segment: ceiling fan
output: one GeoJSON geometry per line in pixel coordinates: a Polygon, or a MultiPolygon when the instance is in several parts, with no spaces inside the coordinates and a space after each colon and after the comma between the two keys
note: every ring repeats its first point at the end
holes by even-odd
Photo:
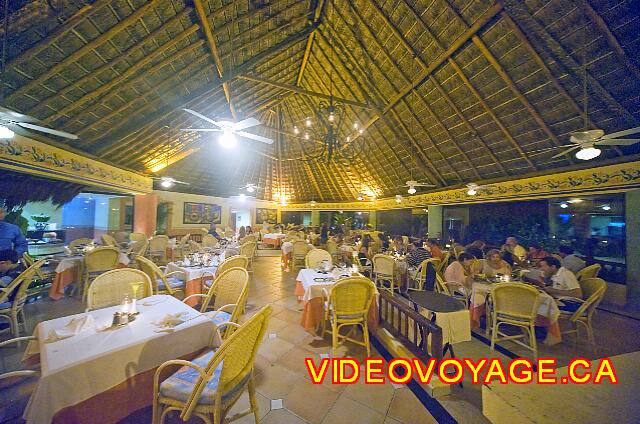
{"type": "Polygon", "coordinates": [[[11,138],[15,135],[14,131],[9,127],[14,126],[18,126],[23,128],[37,131],[73,140],[78,139],[77,135],[62,131],[56,130],[35,124],[41,121],[33,117],[16,112],[1,106],[0,107],[0,138],[11,138]]]}
{"type": "Polygon", "coordinates": [[[416,187],[427,187],[431,188],[436,187],[436,185],[425,183],[420,182],[414,180],[410,180],[406,181],[404,186],[401,187],[408,187],[407,193],[411,194],[415,194],[417,190],[416,191],[416,187]]]}
{"type": "Polygon", "coordinates": [[[228,148],[232,147],[236,144],[235,135],[269,144],[274,143],[273,139],[250,133],[244,131],[242,130],[262,124],[256,118],[249,118],[238,122],[226,121],[216,121],[205,116],[193,110],[184,108],[183,110],[208,122],[217,127],[218,128],[185,128],[180,131],[206,132],[223,132],[219,140],[222,146],[228,148]]]}
{"type": "Polygon", "coordinates": [[[475,183],[468,183],[467,185],[466,183],[467,190],[467,194],[471,196],[475,195],[480,191],[488,187],[489,186],[483,185],[479,185],[475,183]]]}
{"type": "Polygon", "coordinates": [[[160,185],[165,188],[169,188],[176,184],[176,183],[186,185],[190,185],[189,183],[177,180],[170,177],[160,177],[152,176],[151,178],[155,180],[160,181],[160,185]]]}
{"type": "Polygon", "coordinates": [[[250,183],[248,183],[240,188],[240,190],[245,190],[249,193],[254,193],[259,188],[257,185],[250,183]]]}

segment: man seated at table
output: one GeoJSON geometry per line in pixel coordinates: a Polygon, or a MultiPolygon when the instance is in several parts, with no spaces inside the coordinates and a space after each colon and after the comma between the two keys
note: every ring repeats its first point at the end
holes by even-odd
{"type": "MultiPolygon", "coordinates": [[[[574,274],[566,268],[562,267],[560,261],[556,258],[551,256],[547,256],[540,261],[539,266],[545,277],[540,277],[537,283],[545,292],[554,297],[572,297],[582,299],[582,293],[581,288],[574,274]],[[547,280],[551,281],[551,287],[546,285],[547,280]]],[[[580,303],[567,300],[562,300],[562,304],[559,305],[559,309],[573,312],[579,308],[580,303]]]]}
{"type": "Polygon", "coordinates": [[[413,267],[417,267],[425,260],[431,258],[431,255],[428,250],[424,248],[422,240],[417,240],[419,241],[414,242],[415,249],[409,253],[406,257],[406,262],[409,266],[413,267]]]}
{"type": "Polygon", "coordinates": [[[549,253],[544,250],[539,243],[535,242],[534,242],[530,244],[528,253],[527,254],[527,259],[531,260],[532,261],[537,261],[541,260],[546,257],[550,256],[549,253]]]}
{"type": "Polygon", "coordinates": [[[216,230],[216,226],[215,223],[211,223],[210,226],[208,233],[209,234],[216,238],[217,240],[221,240],[222,238],[218,233],[216,230]]]}
{"type": "Polygon", "coordinates": [[[515,262],[519,262],[525,259],[527,253],[524,247],[519,244],[516,237],[511,236],[506,239],[505,243],[502,248],[503,251],[509,253],[509,255],[505,255],[505,260],[510,263],[511,266],[515,262]],[[507,259],[510,255],[511,262],[507,259]]]}
{"type": "Polygon", "coordinates": [[[572,247],[568,246],[561,245],[558,250],[559,250],[558,255],[562,258],[561,263],[564,268],[568,269],[574,273],[576,273],[586,267],[586,262],[582,259],[576,256],[572,247]]]}
{"type": "MultiPolygon", "coordinates": [[[[18,253],[14,250],[6,249],[4,250],[0,250],[0,287],[4,288],[10,285],[13,280],[23,272],[26,268],[20,263],[18,253]]],[[[15,296],[16,292],[15,290],[12,295],[15,296]]]]}

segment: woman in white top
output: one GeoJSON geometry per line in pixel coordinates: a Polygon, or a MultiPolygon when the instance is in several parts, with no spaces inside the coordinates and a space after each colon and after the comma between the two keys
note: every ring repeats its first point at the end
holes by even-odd
{"type": "Polygon", "coordinates": [[[503,260],[500,254],[500,251],[494,249],[487,252],[486,258],[483,265],[482,273],[487,277],[493,277],[498,274],[506,275],[510,275],[512,271],[511,266],[507,262],[503,260]]]}
{"type": "Polygon", "coordinates": [[[457,285],[464,287],[465,291],[471,289],[473,272],[472,268],[475,257],[468,253],[463,252],[458,255],[458,259],[450,264],[446,269],[444,275],[445,281],[449,286],[449,283],[457,283],[457,285]]]}

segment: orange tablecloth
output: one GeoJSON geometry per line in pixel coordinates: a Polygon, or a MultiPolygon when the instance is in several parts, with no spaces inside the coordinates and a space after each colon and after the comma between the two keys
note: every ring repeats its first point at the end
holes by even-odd
{"type": "MultiPolygon", "coordinates": [[[[187,281],[185,285],[185,298],[191,295],[196,294],[203,294],[207,292],[208,288],[204,286],[204,281],[211,280],[211,276],[207,276],[198,278],[187,281]]],[[[188,299],[185,303],[192,307],[194,307],[204,299],[200,297],[195,297],[191,299],[188,299]]]]}
{"type": "MultiPolygon", "coordinates": [[[[80,266],[75,266],[66,269],[63,271],[56,274],[49,290],[49,298],[53,300],[59,300],[64,297],[64,293],[65,287],[71,284],[79,284],[82,278],[80,266]]],[[[120,268],[125,268],[128,266],[120,263],[117,267],[120,268]]]]}
{"type": "Polygon", "coordinates": [[[275,238],[263,238],[262,241],[263,244],[276,248],[279,248],[281,244],[281,240],[283,239],[275,238]]]}
{"type": "MultiPolygon", "coordinates": [[[[301,319],[301,324],[305,330],[313,335],[317,335],[317,329],[323,321],[324,306],[322,297],[314,297],[307,301],[299,300],[304,306],[303,313],[301,319]]],[[[367,320],[368,326],[372,329],[377,328],[379,319],[378,316],[377,295],[370,307],[367,320]]],[[[304,288],[301,282],[297,280],[294,293],[299,299],[304,295],[304,288]]]]}

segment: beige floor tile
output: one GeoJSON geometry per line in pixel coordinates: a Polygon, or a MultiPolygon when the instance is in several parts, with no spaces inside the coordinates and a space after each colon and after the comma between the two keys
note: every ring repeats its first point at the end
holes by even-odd
{"type": "Polygon", "coordinates": [[[281,338],[277,337],[274,339],[269,339],[268,333],[265,339],[262,344],[259,348],[258,352],[259,354],[272,362],[276,362],[280,356],[292,349],[294,345],[287,341],[281,338]]]}
{"type": "Polygon", "coordinates": [[[295,383],[304,378],[303,375],[295,373],[288,369],[278,364],[271,364],[269,365],[260,367],[255,369],[256,388],[257,392],[270,399],[275,399],[282,398],[290,392],[295,383]]]}
{"type": "Polygon", "coordinates": [[[266,416],[261,422],[261,424],[304,424],[307,422],[285,409],[280,409],[278,410],[270,411],[266,416]]]}
{"type": "Polygon", "coordinates": [[[384,415],[377,412],[343,395],[342,395],[329,411],[322,422],[324,424],[382,424],[385,418],[384,415]]]}
{"type": "Polygon", "coordinates": [[[435,419],[424,407],[420,402],[408,388],[403,388],[395,390],[393,399],[389,408],[388,415],[404,424],[425,424],[438,423],[435,419]]]}
{"type": "Polygon", "coordinates": [[[291,411],[300,417],[311,423],[320,423],[326,414],[333,405],[339,396],[339,394],[320,385],[311,384],[307,379],[299,378],[291,388],[289,392],[283,399],[285,408],[291,411]]]}
{"type": "MultiPolygon", "coordinates": [[[[270,407],[270,399],[256,392],[256,397],[258,404],[259,416],[261,420],[269,413],[270,407]]],[[[228,416],[231,416],[237,413],[248,409],[250,405],[249,400],[248,392],[245,391],[238,401],[232,408],[228,416]]],[[[256,422],[253,413],[252,413],[236,421],[238,423],[245,423],[247,424],[256,422]]]]}
{"type": "Polygon", "coordinates": [[[377,385],[379,384],[364,384],[364,375],[362,378],[356,383],[352,385],[347,385],[343,395],[355,400],[380,413],[386,415],[394,395],[394,389],[392,385],[388,383],[377,385]]]}
{"type": "Polygon", "coordinates": [[[298,347],[295,347],[283,355],[278,359],[277,364],[281,365],[286,368],[303,375],[308,375],[307,368],[305,364],[305,358],[311,358],[316,364],[319,363],[320,359],[319,355],[311,352],[307,350],[302,349],[298,347]]]}
{"type": "Polygon", "coordinates": [[[307,344],[314,340],[314,336],[308,333],[298,322],[290,324],[278,331],[278,337],[279,337],[295,345],[307,344]]]}

